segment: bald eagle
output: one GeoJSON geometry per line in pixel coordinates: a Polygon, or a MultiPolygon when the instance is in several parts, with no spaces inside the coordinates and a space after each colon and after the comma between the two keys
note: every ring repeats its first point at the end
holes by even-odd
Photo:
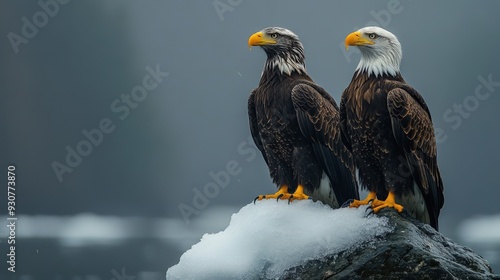
{"type": "Polygon", "coordinates": [[[272,198],[293,200],[310,199],[319,200],[332,207],[337,208],[350,199],[359,198],[354,172],[353,157],[341,141],[338,107],[335,101],[324,89],[313,82],[306,72],[304,49],[297,35],[286,29],[277,27],[270,27],[251,35],[248,41],[249,46],[261,46],[267,57],[258,87],[252,91],[248,101],[248,111],[250,128],[253,139],[269,168],[270,174],[278,189],[276,193],[268,195],[260,195],[253,201],[272,198]]]}
{"type": "Polygon", "coordinates": [[[353,154],[359,173],[361,186],[369,191],[368,197],[361,201],[355,201],[350,205],[354,207],[371,203],[374,213],[385,207],[392,207],[401,212],[405,209],[413,217],[438,229],[438,217],[444,202],[443,185],[437,162],[437,153],[435,136],[430,112],[422,96],[404,80],[400,72],[400,64],[402,57],[401,45],[395,35],[379,27],[366,27],[348,35],[345,40],[346,47],[357,46],[361,52],[361,58],[350,83],[342,94],[340,107],[342,138],[353,154]]]}

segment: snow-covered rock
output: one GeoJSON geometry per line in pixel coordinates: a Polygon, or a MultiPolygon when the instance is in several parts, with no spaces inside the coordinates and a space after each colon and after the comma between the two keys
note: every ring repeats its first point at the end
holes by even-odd
{"type": "Polygon", "coordinates": [[[495,275],[486,260],[468,248],[460,245],[445,237],[431,227],[413,219],[404,213],[400,214],[392,209],[384,209],[377,215],[367,215],[366,207],[355,209],[344,208],[334,210],[322,204],[309,201],[295,201],[289,205],[283,201],[269,200],[247,205],[231,217],[230,225],[223,231],[213,234],[205,234],[200,241],[183,254],[178,264],[168,269],[167,279],[296,279],[333,279],[337,280],[378,279],[390,280],[395,279],[500,279],[500,275],[495,275]]]}
{"type": "Polygon", "coordinates": [[[388,222],[388,218],[372,215],[367,218],[366,206],[358,209],[343,208],[335,210],[319,202],[305,201],[295,201],[289,204],[285,201],[266,200],[244,206],[238,213],[232,215],[229,226],[223,231],[212,234],[205,234],[200,241],[182,255],[178,264],[168,269],[166,279],[253,279],[258,275],[268,278],[275,278],[288,269],[303,264],[309,260],[319,259],[360,245],[389,233],[392,229],[388,222]]]}

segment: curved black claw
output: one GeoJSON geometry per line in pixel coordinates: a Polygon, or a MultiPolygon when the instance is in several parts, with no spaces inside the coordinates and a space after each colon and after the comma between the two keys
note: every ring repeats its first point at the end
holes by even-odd
{"type": "Polygon", "coordinates": [[[373,207],[367,207],[365,210],[366,216],[364,217],[368,217],[375,214],[375,213],[372,208],[373,207]],[[366,213],[367,212],[369,213],[366,213]]]}
{"type": "Polygon", "coordinates": [[[282,194],[279,194],[276,200],[278,202],[280,198],[284,196],[283,192],[282,194]]]}
{"type": "Polygon", "coordinates": [[[293,194],[289,197],[288,202],[288,204],[290,204],[293,198],[293,194]]]}
{"type": "Polygon", "coordinates": [[[354,200],[355,199],[350,199],[346,201],[339,207],[342,208],[346,208],[350,206],[350,205],[354,200]]]}
{"type": "Polygon", "coordinates": [[[258,196],[253,200],[254,206],[256,202],[259,198],[259,197],[260,196],[258,196]]]}

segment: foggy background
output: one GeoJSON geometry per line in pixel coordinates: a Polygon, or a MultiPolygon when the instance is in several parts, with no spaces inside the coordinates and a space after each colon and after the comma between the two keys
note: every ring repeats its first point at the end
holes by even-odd
{"type": "Polygon", "coordinates": [[[265,59],[264,51],[255,46],[250,52],[246,43],[251,34],[268,26],[283,26],[297,33],[305,46],[307,68],[310,76],[339,102],[342,91],[348,85],[359,59],[359,52],[353,47],[346,53],[342,43],[346,35],[364,26],[376,24],[393,32],[402,43],[404,55],[401,70],[405,79],[423,95],[431,111],[438,135],[438,159],[445,187],[445,204],[440,217],[440,232],[458,243],[469,246],[488,260],[497,274],[500,270],[500,220],[498,171],[500,127],[498,123],[499,85],[484,85],[485,80],[500,81],[498,1],[417,1],[405,0],[332,2],[322,1],[253,1],[233,0],[198,1],[39,1],[52,4],[47,13],[37,1],[3,1],[0,5],[0,107],[0,186],[1,272],[1,279],[128,279],[164,279],[167,268],[177,263],[182,253],[199,240],[204,233],[218,232],[226,227],[231,215],[258,195],[275,191],[263,159],[252,145],[247,116],[247,99],[251,90],[257,86],[265,59]],[[7,272],[7,167],[10,163],[16,165],[16,273],[7,272]],[[95,131],[103,120],[114,129],[89,149],[87,138],[81,131],[95,131]],[[140,101],[122,101],[122,95],[136,94],[145,79],[158,86],[139,97],[140,101]],[[68,148],[76,151],[78,147],[87,154],[67,165],[68,148]],[[53,167],[54,161],[67,167],[60,181],[53,167]],[[147,69],[163,72],[160,77],[149,79],[147,69]],[[37,32],[24,25],[33,24],[37,32]],[[233,172],[224,178],[228,168],[233,172]]]}

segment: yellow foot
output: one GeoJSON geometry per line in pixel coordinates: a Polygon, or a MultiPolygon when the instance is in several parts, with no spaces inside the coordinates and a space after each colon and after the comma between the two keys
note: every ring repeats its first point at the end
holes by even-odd
{"type": "Polygon", "coordinates": [[[278,191],[274,194],[262,195],[257,196],[254,200],[254,205],[257,200],[270,199],[288,199],[290,195],[292,194],[288,193],[288,186],[284,185],[282,185],[278,191]],[[286,198],[283,197],[287,196],[286,197],[286,198]]]}
{"type": "MultiPolygon", "coordinates": [[[[303,190],[303,186],[299,184],[295,192],[288,197],[288,203],[292,202],[294,200],[301,200],[312,199],[312,198],[305,194],[304,194],[303,190]]],[[[286,198],[281,198],[284,199],[286,198]]]]}
{"type": "Polygon", "coordinates": [[[376,193],[374,192],[369,192],[368,196],[363,200],[355,200],[348,206],[351,208],[357,207],[370,204],[371,202],[373,206],[373,204],[376,200],[378,202],[377,198],[376,197],[376,193]]]}
{"type": "Polygon", "coordinates": [[[394,194],[393,192],[389,192],[388,196],[385,201],[377,201],[377,203],[373,203],[372,205],[372,209],[374,213],[378,213],[381,209],[388,207],[390,207],[396,209],[400,214],[403,210],[405,208],[401,205],[396,203],[395,200],[394,194]]]}

